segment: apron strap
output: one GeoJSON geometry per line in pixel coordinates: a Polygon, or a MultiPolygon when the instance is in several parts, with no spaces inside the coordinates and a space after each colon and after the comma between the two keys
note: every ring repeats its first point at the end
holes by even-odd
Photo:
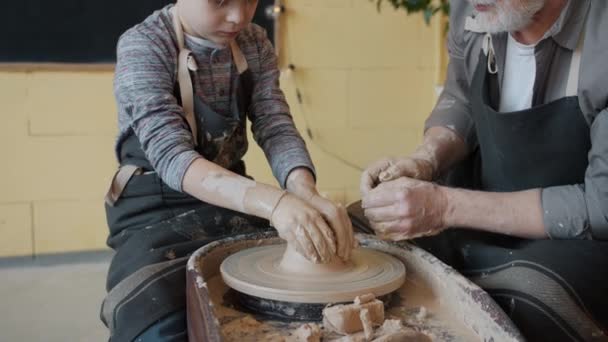
{"type": "Polygon", "coordinates": [[[137,175],[142,174],[142,169],[134,165],[127,165],[120,167],[113,177],[111,184],[105,196],[105,202],[110,206],[114,206],[117,200],[119,199],[127,184],[133,175],[137,175]]]}
{"type": "Polygon", "coordinates": [[[193,138],[193,143],[195,147],[198,146],[198,131],[195,118],[194,107],[194,92],[189,69],[188,66],[194,60],[191,54],[191,51],[187,49],[183,49],[179,51],[178,64],[178,82],[180,90],[180,94],[182,102],[182,106],[185,113],[185,117],[191,131],[193,138]]]}
{"type": "Polygon", "coordinates": [[[190,70],[195,71],[198,69],[195,61],[192,55],[192,52],[184,47],[184,38],[183,29],[178,14],[177,7],[173,7],[173,24],[177,39],[179,52],[178,59],[178,80],[182,104],[185,114],[186,121],[187,121],[192,133],[194,146],[198,146],[198,135],[194,109],[194,98],[192,80],[190,76],[190,70]]]}
{"type": "MultiPolygon", "coordinates": [[[[190,75],[190,71],[196,71],[198,68],[191,51],[185,48],[183,29],[178,14],[177,7],[173,7],[173,22],[174,28],[177,38],[179,51],[178,64],[178,81],[180,89],[180,94],[184,111],[193,136],[194,145],[198,147],[198,130],[196,124],[194,109],[194,97],[192,81],[190,75]]],[[[233,60],[239,73],[242,74],[248,69],[248,63],[244,55],[235,40],[232,40],[230,44],[233,60]]]]}
{"type": "Polygon", "coordinates": [[[244,55],[236,42],[236,40],[232,40],[230,44],[233,60],[239,73],[239,74],[243,74],[248,68],[248,63],[244,55]]]}
{"type": "Polygon", "coordinates": [[[576,96],[578,92],[578,87],[582,54],[583,46],[584,48],[585,32],[586,26],[584,23],[582,29],[577,46],[575,50],[572,55],[569,73],[567,81],[566,92],[565,96],[568,97],[572,96],[576,96]]]}

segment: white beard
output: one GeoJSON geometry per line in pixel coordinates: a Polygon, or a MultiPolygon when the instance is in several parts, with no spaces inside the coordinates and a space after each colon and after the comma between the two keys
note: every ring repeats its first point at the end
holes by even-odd
{"type": "Polygon", "coordinates": [[[480,4],[485,4],[494,5],[494,9],[487,12],[476,12],[476,21],[480,29],[486,32],[492,33],[505,32],[511,32],[520,30],[527,26],[531,22],[533,17],[544,5],[546,0],[502,0],[502,2],[495,0],[469,0],[473,5],[480,4]]]}

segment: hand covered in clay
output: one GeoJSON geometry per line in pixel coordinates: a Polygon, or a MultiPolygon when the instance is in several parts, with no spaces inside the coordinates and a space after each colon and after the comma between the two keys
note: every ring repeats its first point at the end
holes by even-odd
{"type": "Polygon", "coordinates": [[[300,168],[292,171],[289,176],[287,182],[287,187],[291,193],[301,199],[321,213],[322,216],[331,229],[336,242],[337,252],[337,256],[346,261],[350,259],[351,250],[357,245],[355,240],[351,222],[346,210],[344,207],[329,200],[321,196],[317,191],[314,176],[309,170],[300,168]]]}
{"type": "Polygon", "coordinates": [[[360,189],[363,195],[366,194],[380,183],[397,179],[401,177],[407,177],[427,181],[431,181],[436,168],[434,163],[426,159],[414,157],[402,157],[400,158],[388,158],[382,159],[371,164],[364,172],[361,178],[360,189]]]}
{"type": "Polygon", "coordinates": [[[437,234],[446,228],[444,221],[448,206],[448,200],[441,187],[433,183],[404,177],[382,183],[364,195],[362,201],[362,206],[365,215],[378,236],[384,239],[396,241],[437,234]]]}
{"type": "Polygon", "coordinates": [[[289,193],[285,192],[276,205],[272,212],[270,219],[271,224],[277,229],[279,236],[285,240],[299,253],[311,262],[320,263],[328,263],[336,253],[337,249],[334,234],[320,212],[308,203],[289,193]]]}
{"type": "Polygon", "coordinates": [[[309,198],[307,202],[321,213],[326,222],[328,222],[333,232],[337,246],[337,254],[342,260],[347,261],[350,259],[351,252],[355,245],[354,235],[351,221],[345,208],[341,204],[337,204],[325,198],[318,194],[314,194],[309,198]]]}

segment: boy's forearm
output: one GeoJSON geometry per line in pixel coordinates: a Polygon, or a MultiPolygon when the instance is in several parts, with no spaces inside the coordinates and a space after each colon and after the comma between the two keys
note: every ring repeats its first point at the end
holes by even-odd
{"type": "Polygon", "coordinates": [[[184,191],[202,201],[218,206],[267,219],[270,219],[273,210],[282,194],[281,190],[266,184],[260,183],[239,175],[221,167],[214,163],[203,158],[199,158],[193,162],[187,170],[184,177],[182,185],[184,191]]]}
{"type": "Polygon", "coordinates": [[[315,179],[311,171],[307,168],[303,167],[300,167],[295,169],[290,172],[286,181],[286,186],[287,190],[293,193],[303,199],[308,200],[313,196],[318,194],[316,187],[315,179]]]}

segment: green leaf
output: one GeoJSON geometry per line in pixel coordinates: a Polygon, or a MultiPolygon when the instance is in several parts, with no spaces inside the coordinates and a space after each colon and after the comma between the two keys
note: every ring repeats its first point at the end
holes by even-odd
{"type": "Polygon", "coordinates": [[[426,7],[423,14],[424,15],[424,19],[426,24],[429,25],[433,15],[436,11],[431,7],[426,7]]]}
{"type": "MultiPolygon", "coordinates": [[[[425,23],[429,25],[434,15],[440,11],[444,14],[449,15],[450,8],[450,4],[449,0],[387,0],[392,7],[396,10],[401,9],[405,10],[407,14],[418,12],[422,12],[425,23]]],[[[382,6],[383,0],[369,0],[376,2],[377,11],[380,12],[382,6]]]]}

